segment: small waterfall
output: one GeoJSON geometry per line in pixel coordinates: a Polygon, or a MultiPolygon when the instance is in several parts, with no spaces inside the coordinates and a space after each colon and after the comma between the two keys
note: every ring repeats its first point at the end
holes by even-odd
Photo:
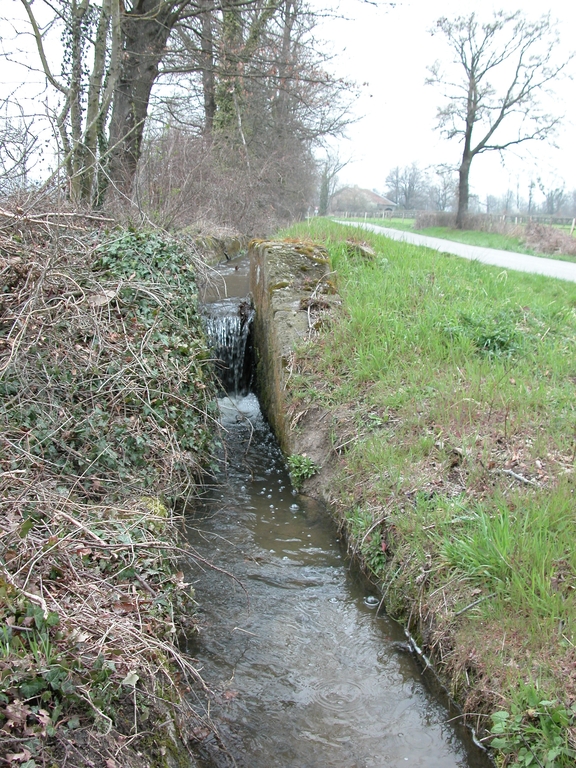
{"type": "Polygon", "coordinates": [[[247,300],[227,299],[208,304],[204,307],[206,332],[216,363],[216,371],[223,390],[226,394],[244,396],[251,390],[253,363],[251,336],[252,321],[255,313],[247,300]]]}

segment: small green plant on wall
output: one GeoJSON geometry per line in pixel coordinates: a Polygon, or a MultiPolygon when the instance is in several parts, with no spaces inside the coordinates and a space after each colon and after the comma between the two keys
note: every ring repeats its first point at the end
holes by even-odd
{"type": "Polygon", "coordinates": [[[299,490],[302,486],[303,482],[316,474],[320,468],[312,459],[304,454],[292,454],[287,460],[290,475],[293,485],[299,490]]]}

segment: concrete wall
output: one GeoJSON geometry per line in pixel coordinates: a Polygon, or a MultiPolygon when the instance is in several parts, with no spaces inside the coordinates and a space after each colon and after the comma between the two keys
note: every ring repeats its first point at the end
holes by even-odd
{"type": "Polygon", "coordinates": [[[276,241],[253,241],[250,246],[251,288],[255,306],[254,341],[257,363],[257,383],[261,406],[286,457],[295,454],[308,456],[320,470],[304,482],[301,491],[328,504],[334,503],[334,480],[341,458],[333,447],[333,428],[338,416],[323,407],[320,402],[312,402],[303,391],[301,381],[303,360],[314,355],[314,345],[318,340],[318,330],[340,311],[341,301],[330,278],[328,253],[322,246],[300,243],[276,241]],[[304,344],[308,346],[305,353],[298,355],[293,351],[304,344]]]}

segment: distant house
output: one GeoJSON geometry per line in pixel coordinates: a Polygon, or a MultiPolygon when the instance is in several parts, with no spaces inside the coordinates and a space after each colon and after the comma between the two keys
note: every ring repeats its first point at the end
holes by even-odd
{"type": "Polygon", "coordinates": [[[331,213],[343,212],[347,211],[353,213],[393,211],[397,206],[397,204],[373,191],[355,186],[353,187],[345,187],[334,194],[331,199],[329,208],[331,213]]]}

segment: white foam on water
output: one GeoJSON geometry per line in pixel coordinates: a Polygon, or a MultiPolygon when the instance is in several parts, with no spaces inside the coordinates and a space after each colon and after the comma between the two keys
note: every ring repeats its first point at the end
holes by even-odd
{"type": "Polygon", "coordinates": [[[225,427],[234,425],[247,420],[254,423],[262,419],[259,401],[255,394],[250,393],[245,396],[229,396],[218,398],[218,402],[220,413],[220,422],[225,427]]]}

